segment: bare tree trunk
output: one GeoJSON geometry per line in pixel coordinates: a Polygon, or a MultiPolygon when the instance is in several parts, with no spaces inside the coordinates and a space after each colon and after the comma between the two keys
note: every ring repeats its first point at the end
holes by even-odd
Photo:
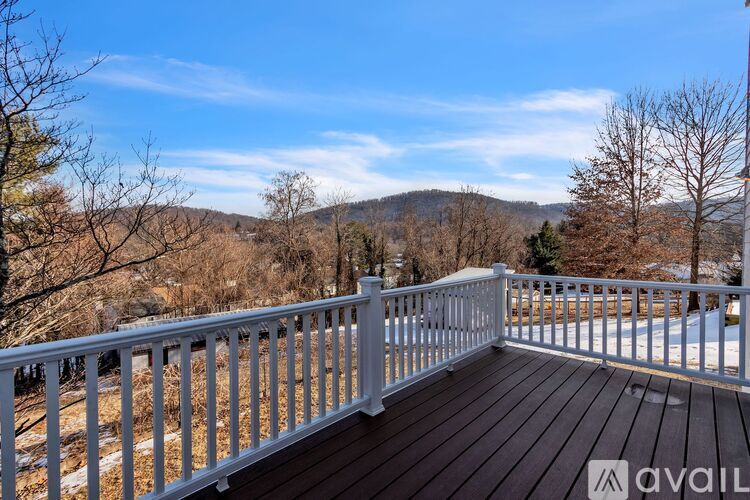
{"type": "MultiPolygon", "coordinates": [[[[4,186],[0,182],[0,318],[4,318],[6,314],[6,309],[5,292],[9,282],[10,277],[9,270],[9,255],[7,250],[7,246],[5,226],[5,213],[4,186]]],[[[0,170],[0,179],[4,175],[0,170]]]]}
{"type": "MultiPolygon", "coordinates": [[[[696,207],[695,221],[692,228],[690,260],[690,283],[698,283],[700,266],[701,252],[702,222],[702,208],[699,203],[696,207]]],[[[689,302],[688,311],[692,311],[699,308],[698,292],[690,292],[689,297],[689,302]]]]}
{"type": "Polygon", "coordinates": [[[336,244],[336,252],[335,275],[335,295],[341,295],[342,262],[343,258],[342,251],[342,235],[340,229],[340,223],[337,217],[335,222],[336,244]]]}
{"type": "Polygon", "coordinates": [[[2,132],[5,136],[5,145],[2,158],[0,161],[0,319],[4,318],[6,314],[6,290],[10,279],[9,254],[7,246],[7,238],[5,224],[5,186],[2,180],[6,178],[13,145],[13,132],[7,119],[4,119],[6,129],[2,132]]]}

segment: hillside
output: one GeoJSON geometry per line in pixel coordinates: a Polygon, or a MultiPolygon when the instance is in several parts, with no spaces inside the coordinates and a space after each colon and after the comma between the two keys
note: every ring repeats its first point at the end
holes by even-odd
{"type": "Polygon", "coordinates": [[[198,218],[208,213],[213,223],[218,226],[222,226],[233,230],[239,224],[244,230],[253,230],[257,225],[260,219],[256,217],[234,213],[227,213],[215,210],[201,208],[183,207],[183,209],[189,216],[198,218]]]}
{"type": "MultiPolygon", "coordinates": [[[[347,215],[347,220],[364,221],[373,213],[387,221],[398,220],[405,210],[413,210],[418,217],[432,218],[437,216],[444,211],[457,196],[456,192],[437,190],[422,190],[408,192],[376,199],[365,200],[351,203],[347,215]]],[[[489,206],[520,217],[527,220],[532,224],[541,224],[545,219],[555,223],[561,222],[567,204],[561,203],[543,205],[527,201],[507,201],[484,195],[474,195],[484,198],[488,202],[489,206]]],[[[323,208],[313,212],[318,221],[325,223],[329,221],[331,216],[331,209],[323,208]]]]}

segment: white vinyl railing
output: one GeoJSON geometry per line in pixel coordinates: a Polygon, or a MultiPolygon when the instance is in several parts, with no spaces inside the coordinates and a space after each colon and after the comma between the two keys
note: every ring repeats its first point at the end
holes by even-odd
{"type": "MultiPolygon", "coordinates": [[[[17,479],[21,470],[15,434],[20,418],[15,409],[18,401],[14,383],[17,368],[43,365],[45,378],[43,407],[46,415],[46,445],[42,462],[47,470],[36,470],[36,481],[46,482],[46,496],[53,499],[85,489],[90,499],[112,491],[110,481],[100,482],[116,457],[121,485],[116,494],[128,499],[137,496],[177,498],[217,482],[220,488],[228,475],[357,410],[373,415],[383,411],[382,397],[477,350],[493,339],[495,275],[485,278],[389,290],[381,294],[382,279],[371,277],[361,279],[362,294],[226,315],[0,350],[0,456],[2,467],[2,498],[13,498],[18,494],[17,479]],[[61,364],[67,359],[83,360],[85,411],[77,410],[77,420],[83,420],[86,481],[74,490],[60,465],[66,454],[62,446],[76,434],[61,426],[61,364]],[[119,376],[119,451],[103,457],[100,401],[113,372],[119,376]],[[135,476],[144,449],[149,453],[151,477],[145,478],[135,476]],[[169,463],[177,455],[179,476],[169,463]],[[219,431],[228,435],[222,447],[219,431]],[[113,352],[117,361],[114,369],[110,366],[113,352]],[[144,433],[143,420],[150,424],[144,433]],[[222,410],[227,420],[218,418],[222,410]]],[[[23,478],[25,489],[30,479],[23,478]]]]}
{"type": "Polygon", "coordinates": [[[383,385],[385,395],[442,367],[449,367],[459,359],[496,340],[495,325],[498,317],[495,296],[499,282],[497,274],[484,277],[386,290],[382,295],[383,308],[386,313],[386,350],[383,362],[383,385]]]}
{"type": "MultiPolygon", "coordinates": [[[[492,343],[500,348],[506,341],[748,386],[745,321],[748,288],[514,274],[502,264],[494,264],[492,275],[382,291],[382,279],[370,277],[360,279],[362,292],[356,295],[0,350],[0,452],[3,499],[29,491],[29,476],[47,484],[42,493],[53,499],[85,489],[90,499],[106,492],[131,499],[135,496],[177,498],[215,483],[222,488],[230,474],[358,410],[373,415],[383,411],[382,398],[440,369],[452,369],[453,364],[492,343]],[[19,368],[43,364],[45,379],[42,403],[46,417],[44,455],[36,469],[19,464],[25,445],[16,442],[16,431],[29,400],[14,385],[19,368]],[[85,412],[76,410],[84,432],[75,433],[68,428],[60,374],[63,361],[83,358],[85,412]],[[117,399],[119,449],[107,455],[101,450],[102,412],[112,412],[110,397],[113,384],[117,399]],[[85,450],[85,479],[78,490],[69,490],[75,471],[60,470],[67,448],[78,436],[85,441],[77,449],[85,450]],[[698,311],[688,311],[688,294],[696,293],[698,311]],[[141,477],[145,450],[151,477],[141,477]],[[120,483],[112,493],[112,471],[120,483]]],[[[30,488],[38,497],[40,488],[30,488]]]]}
{"type": "Polygon", "coordinates": [[[247,464],[327,424],[328,413],[350,414],[368,403],[356,381],[356,359],[362,355],[353,321],[357,310],[368,302],[368,296],[357,295],[263,310],[14,348],[0,351],[0,435],[2,466],[2,498],[16,497],[15,475],[10,473],[16,466],[14,398],[14,369],[43,362],[46,374],[47,496],[52,499],[61,497],[61,455],[59,375],[61,360],[84,356],[85,382],[86,488],[90,499],[100,495],[99,406],[100,356],[117,351],[120,364],[122,498],[135,497],[134,458],[134,414],[144,409],[133,405],[133,350],[147,346],[150,360],[152,419],[152,496],[179,497],[212,483],[247,464]],[[165,476],[165,423],[174,424],[165,419],[165,341],[173,345],[176,339],[179,352],[179,447],[181,459],[179,479],[170,481],[165,476]],[[196,384],[194,348],[199,344],[206,362],[198,372],[206,389],[201,402],[205,409],[205,440],[200,447],[206,450],[205,467],[194,471],[193,447],[196,443],[192,430],[197,423],[192,403],[196,396],[190,385],[196,384]],[[217,409],[217,375],[228,381],[228,455],[222,459],[217,450],[217,409]],[[243,449],[240,444],[242,416],[249,416],[249,441],[243,449]],[[266,396],[260,393],[260,363],[269,385],[266,396]],[[240,399],[240,385],[249,389],[249,399],[240,399]],[[262,339],[259,324],[269,325],[262,339]],[[283,382],[286,397],[280,401],[280,386],[283,382]],[[316,363],[317,387],[311,386],[316,363]],[[339,376],[326,375],[330,365],[339,376]],[[261,356],[258,349],[261,345],[268,355],[261,356]],[[225,360],[219,372],[216,361],[225,360]],[[281,339],[285,345],[284,351],[278,347],[281,339]],[[240,377],[241,368],[250,377],[240,377]]]}
{"type": "Polygon", "coordinates": [[[508,341],[642,367],[745,386],[749,385],[747,366],[749,361],[746,334],[747,305],[750,288],[730,286],[531,275],[503,272],[501,282],[505,320],[502,338],[508,341]],[[697,301],[698,309],[689,311],[691,293],[697,301]]]}

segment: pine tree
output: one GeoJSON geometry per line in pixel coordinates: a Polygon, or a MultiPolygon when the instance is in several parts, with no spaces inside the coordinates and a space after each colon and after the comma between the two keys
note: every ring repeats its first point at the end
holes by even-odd
{"type": "Polygon", "coordinates": [[[561,240],[559,235],[555,229],[549,221],[545,220],[539,232],[526,238],[529,254],[527,265],[536,269],[541,275],[558,275],[562,269],[562,263],[561,240]]]}

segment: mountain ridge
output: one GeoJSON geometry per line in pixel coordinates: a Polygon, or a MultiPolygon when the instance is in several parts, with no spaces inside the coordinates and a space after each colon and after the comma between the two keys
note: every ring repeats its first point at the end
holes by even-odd
{"type": "MultiPolygon", "coordinates": [[[[387,222],[397,222],[406,210],[411,210],[420,218],[437,219],[459,195],[459,192],[434,189],[409,191],[387,196],[348,203],[348,209],[343,221],[365,221],[375,216],[387,222]]],[[[539,204],[532,201],[509,201],[482,194],[473,194],[473,196],[482,198],[490,207],[520,218],[531,224],[541,224],[545,219],[557,225],[563,218],[568,203],[539,204]]],[[[240,227],[246,230],[253,230],[264,218],[203,208],[183,207],[189,215],[198,216],[208,212],[216,223],[231,228],[240,227]]],[[[321,207],[310,212],[319,223],[327,223],[331,221],[332,209],[328,207],[321,207]]]]}
{"type": "MultiPolygon", "coordinates": [[[[386,221],[397,221],[406,210],[413,210],[418,217],[425,218],[436,218],[459,196],[459,192],[434,189],[410,191],[384,197],[358,201],[349,203],[345,221],[365,221],[372,215],[378,215],[386,221]]],[[[483,199],[491,209],[496,209],[519,217],[535,224],[540,224],[545,220],[549,220],[555,225],[563,219],[568,203],[539,204],[532,201],[512,201],[504,200],[483,194],[473,194],[473,196],[483,199]]],[[[324,207],[311,211],[317,220],[324,223],[330,221],[332,209],[324,207]]]]}

